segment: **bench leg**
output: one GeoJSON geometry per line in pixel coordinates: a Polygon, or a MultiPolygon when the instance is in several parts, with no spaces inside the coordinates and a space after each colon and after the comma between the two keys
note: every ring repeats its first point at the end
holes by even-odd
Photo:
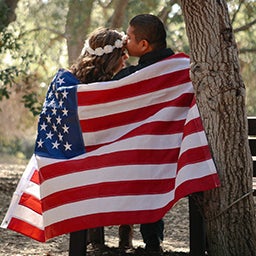
{"type": "Polygon", "coordinates": [[[82,231],[78,231],[70,233],[69,248],[69,256],[86,256],[87,237],[87,230],[80,230],[82,231]]]}
{"type": "Polygon", "coordinates": [[[204,222],[203,218],[200,212],[198,207],[195,202],[195,201],[191,195],[189,197],[189,211],[190,231],[190,256],[205,256],[206,246],[206,236],[204,222]]]}

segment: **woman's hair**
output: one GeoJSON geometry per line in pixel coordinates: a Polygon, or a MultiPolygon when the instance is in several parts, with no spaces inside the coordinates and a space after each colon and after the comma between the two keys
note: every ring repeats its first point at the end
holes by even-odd
{"type": "Polygon", "coordinates": [[[130,20],[129,25],[133,27],[134,28],[134,32],[135,38],[138,42],[142,40],[147,40],[151,46],[155,49],[161,49],[166,48],[166,31],[163,22],[156,16],[149,14],[141,14],[136,16],[130,20]]]}
{"type": "Polygon", "coordinates": [[[77,78],[80,82],[85,83],[90,83],[100,81],[107,81],[111,79],[119,66],[120,61],[119,60],[123,53],[123,47],[112,47],[117,42],[123,41],[123,35],[120,33],[118,31],[106,28],[98,28],[90,34],[90,35],[81,54],[75,63],[71,66],[70,70],[77,78]],[[99,54],[93,53],[95,49],[100,48],[102,51],[106,45],[112,49],[112,51],[107,53],[105,51],[100,57],[99,54]],[[89,49],[85,48],[88,47],[89,49]]]}

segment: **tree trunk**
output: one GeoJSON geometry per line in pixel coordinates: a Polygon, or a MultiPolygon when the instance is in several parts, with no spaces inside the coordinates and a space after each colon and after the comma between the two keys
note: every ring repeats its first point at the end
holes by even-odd
{"type": "Polygon", "coordinates": [[[15,11],[17,6],[18,0],[4,0],[0,2],[0,31],[4,31],[2,30],[9,25],[12,22],[16,20],[16,16],[15,11]]]}
{"type": "Polygon", "coordinates": [[[110,27],[115,29],[116,28],[120,28],[122,25],[124,20],[126,8],[127,8],[128,2],[130,0],[117,0],[116,2],[115,0],[114,12],[111,19],[110,27]]]}
{"type": "Polygon", "coordinates": [[[209,256],[251,256],[256,255],[256,236],[255,213],[252,191],[252,160],[248,144],[247,125],[247,118],[245,104],[245,88],[239,72],[238,52],[225,0],[181,0],[181,7],[184,15],[191,52],[191,77],[195,90],[198,105],[212,152],[221,180],[221,187],[204,193],[202,206],[202,210],[206,222],[209,256]]]}
{"type": "Polygon", "coordinates": [[[90,27],[91,19],[91,13],[94,0],[69,0],[69,10],[67,15],[66,28],[66,33],[65,31],[66,36],[68,51],[68,57],[69,65],[71,65],[79,56],[83,47],[86,36],[90,27]]]}

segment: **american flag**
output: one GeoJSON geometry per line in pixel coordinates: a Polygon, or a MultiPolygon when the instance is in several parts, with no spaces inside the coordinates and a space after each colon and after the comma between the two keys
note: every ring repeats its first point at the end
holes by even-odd
{"type": "Polygon", "coordinates": [[[85,229],[103,226],[154,222],[162,218],[171,207],[180,199],[192,193],[216,188],[220,185],[216,169],[210,151],[195,100],[192,84],[189,77],[189,58],[182,52],[143,69],[120,80],[87,84],[81,84],[68,72],[64,70],[59,71],[50,85],[39,121],[35,151],[19,183],[1,227],[10,229],[42,242],[59,235],[85,229]]]}

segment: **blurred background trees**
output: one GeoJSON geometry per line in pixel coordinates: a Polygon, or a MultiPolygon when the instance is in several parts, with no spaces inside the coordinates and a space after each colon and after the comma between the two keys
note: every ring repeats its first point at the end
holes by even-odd
{"type": "MultiPolygon", "coordinates": [[[[108,26],[121,31],[126,29],[130,18],[140,13],[151,13],[161,17],[166,25],[168,38],[168,45],[176,52],[184,52],[189,54],[189,47],[185,31],[185,26],[179,3],[175,0],[146,0],[142,1],[130,0],[31,0],[1,0],[0,5],[0,115],[1,120],[0,133],[0,152],[15,153],[22,157],[28,157],[32,154],[37,126],[37,122],[48,84],[59,67],[68,68],[79,55],[86,37],[91,31],[100,26],[108,26]]],[[[255,102],[256,94],[256,18],[256,0],[233,0],[228,2],[230,15],[240,54],[241,73],[247,89],[247,107],[248,115],[256,115],[256,106],[255,102]]],[[[137,59],[130,58],[129,62],[135,62],[137,59]]]]}

